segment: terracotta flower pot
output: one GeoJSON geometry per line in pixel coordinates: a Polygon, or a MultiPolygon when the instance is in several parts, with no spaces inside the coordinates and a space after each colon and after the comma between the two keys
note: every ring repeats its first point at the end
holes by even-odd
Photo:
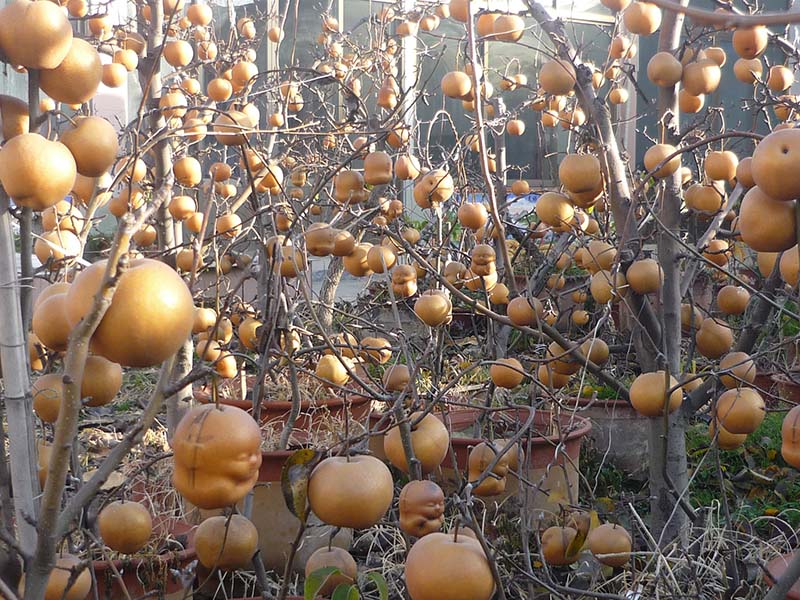
{"type": "Polygon", "coordinates": [[[392,419],[384,412],[376,410],[372,410],[369,415],[369,431],[378,435],[370,435],[368,442],[369,449],[372,454],[383,461],[387,461],[387,457],[384,450],[383,443],[383,435],[379,433],[386,430],[392,426],[392,419]]]}
{"type": "Polygon", "coordinates": [[[647,424],[647,418],[637,413],[627,401],[615,398],[610,399],[573,398],[569,400],[576,405],[578,415],[591,421],[592,429],[589,435],[593,447],[611,464],[631,476],[646,475],[647,466],[641,457],[647,455],[649,444],[649,428],[647,424]]]}
{"type": "MultiPolygon", "coordinates": [[[[361,395],[350,393],[344,398],[332,397],[319,401],[302,401],[300,413],[295,421],[294,429],[304,431],[314,430],[333,420],[342,422],[347,411],[351,420],[363,421],[370,409],[370,398],[361,395]]],[[[262,402],[260,413],[260,421],[262,425],[269,425],[278,431],[282,430],[288,420],[292,406],[292,401],[267,401],[262,402]]],[[[238,378],[224,382],[224,394],[220,394],[220,402],[252,412],[252,402],[242,398],[238,378]]],[[[212,400],[211,389],[205,385],[193,389],[194,399],[201,403],[210,403],[212,400]]],[[[247,376],[247,391],[253,388],[255,377],[247,376]]]]}
{"type": "Polygon", "coordinates": [[[773,403],[779,399],[777,388],[777,383],[775,379],[776,374],[771,372],[757,371],[753,385],[759,393],[763,396],[765,401],[769,404],[773,403]]]}
{"type": "MultiPolygon", "coordinates": [[[[534,416],[533,425],[534,433],[522,439],[523,449],[527,457],[524,467],[526,479],[536,485],[541,482],[537,489],[525,488],[532,496],[530,506],[544,512],[557,512],[559,504],[570,498],[577,502],[579,457],[582,440],[593,428],[587,418],[563,415],[559,421],[566,432],[563,445],[557,457],[555,452],[559,440],[558,436],[540,436],[535,431],[542,431],[551,421],[551,413],[539,410],[534,416]]],[[[451,433],[450,445],[453,453],[445,458],[440,471],[436,476],[443,487],[448,490],[456,489],[462,479],[466,478],[469,453],[471,449],[484,440],[474,437],[471,429],[483,411],[478,408],[465,408],[453,409],[446,414],[437,412],[436,416],[445,423],[451,433]],[[453,459],[457,467],[453,469],[453,459]]],[[[507,409],[502,411],[494,411],[491,418],[497,421],[500,413],[511,415],[514,422],[525,423],[529,412],[525,409],[507,409]]],[[[509,476],[505,494],[493,498],[500,501],[517,492],[519,483],[515,477],[509,476]]],[[[376,456],[384,459],[382,437],[376,436],[370,440],[370,448],[376,456]]],[[[371,413],[370,418],[371,430],[375,430],[375,426],[383,417],[383,413],[371,413]]]]}
{"type": "MultiPolygon", "coordinates": [[[[582,440],[592,429],[591,422],[587,418],[562,415],[559,420],[564,433],[563,444],[559,446],[559,437],[555,435],[543,435],[539,432],[546,430],[554,417],[549,411],[537,410],[534,417],[531,434],[522,438],[522,449],[526,456],[522,470],[524,478],[533,485],[524,487],[524,492],[528,497],[528,505],[536,511],[536,518],[542,518],[547,514],[558,514],[565,503],[577,503],[579,484],[579,459],[582,440]]],[[[447,457],[443,465],[443,486],[451,489],[466,476],[469,453],[482,439],[471,437],[458,437],[457,433],[468,430],[478,417],[481,411],[469,409],[439,416],[451,430],[451,443],[458,471],[446,466],[451,459],[447,457]]],[[[528,417],[527,409],[507,409],[491,413],[491,418],[499,423],[500,414],[510,416],[513,423],[524,423],[528,417]]],[[[519,493],[519,480],[510,474],[504,493],[487,499],[500,502],[519,493]]],[[[514,434],[509,432],[508,437],[514,434]]]]}
{"type": "MultiPolygon", "coordinates": [[[[253,493],[253,507],[251,519],[258,531],[262,559],[267,568],[282,573],[293,541],[299,529],[299,521],[288,509],[282,492],[280,480],[283,467],[286,461],[292,454],[293,450],[263,452],[258,481],[253,493]]],[[[308,522],[313,525],[306,530],[305,536],[295,558],[294,567],[296,571],[302,572],[309,557],[315,550],[326,545],[333,528],[323,524],[312,514],[308,522]]],[[[333,544],[349,550],[352,540],[352,531],[343,529],[334,536],[333,544]]]]}
{"type": "Polygon", "coordinates": [[[796,404],[800,403],[800,374],[797,374],[797,379],[792,379],[782,373],[776,373],[771,377],[779,392],[778,396],[791,404],[796,404]]]}
{"type": "Polygon", "coordinates": [[[126,597],[125,590],[132,599],[157,591],[158,595],[148,596],[159,600],[184,597],[187,588],[191,588],[192,580],[184,581],[176,574],[184,570],[197,557],[192,542],[193,526],[182,521],[167,520],[154,524],[154,531],[168,529],[173,537],[185,540],[186,549],[157,555],[107,561],[94,561],[92,565],[95,577],[97,598],[101,600],[115,600],[126,597]]]}

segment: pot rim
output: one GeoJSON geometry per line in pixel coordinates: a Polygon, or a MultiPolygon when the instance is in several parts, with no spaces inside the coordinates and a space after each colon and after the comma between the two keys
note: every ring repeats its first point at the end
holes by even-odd
{"type": "Polygon", "coordinates": [[[791,385],[800,386],[800,373],[798,373],[799,380],[792,379],[785,374],[781,372],[775,372],[770,374],[774,381],[779,384],[787,384],[791,385]]]}
{"type": "Polygon", "coordinates": [[[296,450],[275,450],[269,451],[261,450],[262,461],[258,473],[258,483],[276,483],[280,482],[284,465],[289,458],[296,450]],[[278,464],[281,467],[278,469],[278,464]]]}
{"type": "Polygon", "coordinates": [[[192,547],[178,551],[176,550],[161,554],[144,557],[125,559],[101,560],[92,560],[92,567],[95,572],[100,571],[104,571],[109,569],[109,563],[119,570],[120,567],[133,566],[137,567],[144,563],[150,562],[167,563],[171,562],[173,559],[179,562],[191,560],[196,557],[196,550],[192,547]]]}
{"type": "MultiPolygon", "coordinates": [[[[591,431],[592,427],[591,419],[579,415],[561,415],[561,421],[573,421],[573,427],[562,440],[565,442],[584,437],[591,431]]],[[[535,444],[552,444],[561,441],[560,437],[556,435],[545,436],[539,435],[526,435],[521,439],[525,440],[529,439],[535,444]]],[[[475,420],[483,411],[478,407],[461,407],[448,411],[448,415],[455,413],[463,415],[470,413],[475,415],[475,420]]],[[[456,445],[461,445],[465,443],[481,442],[484,438],[451,437],[451,444],[456,445]]],[[[522,411],[529,407],[509,407],[491,412],[499,412],[522,411]]],[[[371,412],[369,418],[374,419],[382,417],[383,413],[371,412]]],[[[537,414],[552,415],[552,411],[537,409],[537,414]]],[[[444,412],[433,413],[446,424],[444,412]]],[[[473,419],[466,427],[475,422],[473,419]]]]}
{"type": "MultiPolygon", "coordinates": [[[[318,408],[328,407],[337,408],[347,405],[360,405],[365,403],[371,401],[371,398],[357,393],[352,393],[343,398],[335,396],[327,397],[320,400],[301,400],[301,409],[318,408]]],[[[261,404],[262,408],[265,407],[278,410],[287,411],[292,408],[293,401],[274,401],[265,399],[261,404]]],[[[194,387],[192,391],[194,399],[201,403],[206,404],[211,403],[211,394],[203,390],[206,386],[194,387]]],[[[252,402],[234,398],[228,399],[220,399],[220,403],[232,406],[246,410],[252,410],[252,402]]]]}
{"type": "Polygon", "coordinates": [[[261,450],[262,458],[287,458],[293,454],[297,450],[275,450],[273,451],[261,450]]]}
{"type": "Polygon", "coordinates": [[[577,406],[593,406],[604,405],[623,406],[632,409],[632,405],[627,401],[621,398],[593,398],[581,396],[580,397],[574,396],[570,396],[566,401],[576,401],[577,406]]]}
{"type": "MultiPolygon", "coordinates": [[[[530,435],[530,432],[522,437],[521,440],[530,440],[533,445],[544,445],[551,446],[562,441],[565,443],[585,437],[592,429],[591,419],[578,415],[561,415],[560,421],[568,423],[572,422],[573,428],[562,438],[557,435],[530,435]]],[[[451,438],[451,442],[455,445],[467,445],[474,442],[480,443],[484,438],[468,438],[460,437],[458,438],[451,438]]],[[[523,411],[526,408],[504,408],[497,412],[523,411]]],[[[537,414],[552,415],[552,411],[540,410],[536,410],[537,414]]]]}

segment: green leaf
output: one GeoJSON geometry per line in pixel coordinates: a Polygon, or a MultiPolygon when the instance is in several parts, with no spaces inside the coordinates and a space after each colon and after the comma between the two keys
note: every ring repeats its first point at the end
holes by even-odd
{"type": "Polygon", "coordinates": [[[388,600],[389,598],[388,586],[386,581],[384,577],[381,573],[375,572],[370,572],[366,574],[367,578],[373,582],[376,586],[379,592],[379,600],[388,600]]]}
{"type": "Polygon", "coordinates": [[[305,522],[307,502],[307,489],[311,472],[318,462],[319,455],[317,451],[312,449],[302,449],[293,453],[284,464],[281,475],[281,486],[285,502],[288,508],[301,522],[305,522]]]}
{"type": "Polygon", "coordinates": [[[339,569],[335,567],[323,567],[309,574],[306,578],[304,585],[304,600],[314,600],[321,589],[329,578],[333,575],[341,573],[339,569]]]}
{"type": "Polygon", "coordinates": [[[355,585],[341,584],[334,590],[332,597],[331,595],[331,600],[360,600],[360,597],[358,589],[355,585]]]}

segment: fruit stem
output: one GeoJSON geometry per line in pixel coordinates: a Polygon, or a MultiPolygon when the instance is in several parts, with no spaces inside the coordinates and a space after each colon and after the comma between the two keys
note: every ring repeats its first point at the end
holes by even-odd
{"type": "Polygon", "coordinates": [[[219,396],[218,389],[218,378],[215,372],[211,374],[211,382],[212,400],[215,406],[218,411],[220,408],[219,396]]]}
{"type": "Polygon", "coordinates": [[[349,414],[347,398],[347,392],[345,389],[343,398],[344,408],[344,417],[345,433],[344,450],[347,462],[350,462],[349,451],[350,440],[349,427],[349,414]]]}

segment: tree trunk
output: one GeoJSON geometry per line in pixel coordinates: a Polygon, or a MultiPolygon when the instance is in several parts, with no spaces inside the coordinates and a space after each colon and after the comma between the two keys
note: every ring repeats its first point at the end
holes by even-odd
{"type": "MultiPolygon", "coordinates": [[[[173,161],[172,148],[168,139],[164,138],[154,146],[154,197],[163,200],[156,211],[155,226],[157,233],[159,250],[163,251],[164,261],[174,266],[177,240],[176,225],[168,209],[172,196],[173,177],[172,172],[173,161]]],[[[160,60],[160,48],[164,40],[163,32],[164,14],[162,2],[149,2],[152,17],[147,32],[147,50],[148,62],[144,65],[144,69],[151,69],[151,61],[160,60]]],[[[149,124],[151,133],[160,130],[165,126],[165,118],[157,108],[162,94],[162,80],[160,70],[157,66],[147,73],[150,78],[147,86],[142,86],[148,93],[147,106],[150,111],[149,124]]],[[[170,439],[192,396],[191,386],[187,386],[166,400],[168,438],[170,439]]],[[[192,340],[188,339],[178,352],[177,359],[172,376],[173,381],[179,381],[191,371],[194,347],[192,340]]]]}
{"type": "Polygon", "coordinates": [[[326,271],[326,275],[319,293],[320,308],[319,315],[320,322],[323,326],[328,334],[332,333],[334,306],[336,293],[344,271],[344,265],[341,257],[332,257],[326,271]]]}
{"type": "MultiPolygon", "coordinates": [[[[167,419],[167,427],[168,439],[171,440],[175,429],[186,411],[190,407],[192,399],[192,385],[190,384],[181,389],[173,395],[166,399],[167,419]]],[[[193,363],[194,343],[190,337],[184,343],[177,353],[176,360],[171,379],[171,383],[179,381],[190,373],[193,367],[193,363]]]]}
{"type": "MultiPolygon", "coordinates": [[[[688,518],[684,510],[676,507],[676,495],[687,491],[689,481],[686,452],[686,428],[691,414],[688,405],[668,418],[655,418],[650,420],[650,467],[651,527],[653,535],[665,543],[687,533],[688,518]]],[[[680,247],[676,239],[680,232],[681,175],[679,171],[664,180],[659,215],[662,228],[658,236],[658,258],[664,272],[664,283],[661,290],[662,350],[665,361],[661,366],[678,380],[681,372],[680,273],[680,247]]],[[[676,143],[675,137],[679,129],[677,97],[677,85],[670,88],[659,88],[658,107],[663,130],[663,138],[666,143],[676,143]]],[[[678,48],[684,15],[665,11],[659,38],[659,51],[672,52],[678,48]]],[[[681,0],[681,4],[687,5],[689,0],[681,0]]]]}
{"type": "MultiPolygon", "coordinates": [[[[160,69],[161,49],[164,39],[163,29],[164,25],[164,10],[161,2],[147,0],[151,11],[151,18],[145,34],[147,40],[146,57],[139,64],[138,71],[141,87],[147,95],[145,105],[149,113],[148,122],[151,133],[166,127],[166,121],[159,108],[159,102],[162,95],[162,79],[160,69]]],[[[173,184],[172,165],[172,149],[168,138],[163,138],[153,146],[154,163],[154,197],[164,198],[157,210],[155,224],[158,236],[159,249],[163,250],[175,247],[175,235],[173,221],[168,211],[168,206],[171,199],[171,189],[173,184]]],[[[175,260],[173,256],[167,255],[167,260],[175,260]]]]}

